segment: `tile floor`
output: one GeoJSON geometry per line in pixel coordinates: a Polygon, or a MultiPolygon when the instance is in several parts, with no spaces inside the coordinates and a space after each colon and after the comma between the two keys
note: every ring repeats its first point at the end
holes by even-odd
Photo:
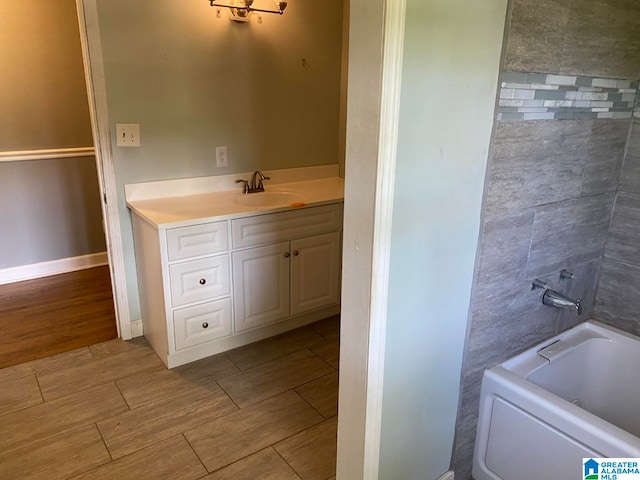
{"type": "Polygon", "coordinates": [[[224,480],[335,480],[339,337],[339,318],[333,317],[282,335],[171,370],[165,368],[143,338],[127,342],[114,340],[6,368],[0,370],[0,479],[47,479],[224,480]]]}

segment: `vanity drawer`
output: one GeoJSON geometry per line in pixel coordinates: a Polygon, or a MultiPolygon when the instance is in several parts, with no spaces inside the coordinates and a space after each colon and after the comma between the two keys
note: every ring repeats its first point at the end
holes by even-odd
{"type": "Polygon", "coordinates": [[[224,221],[178,228],[167,230],[168,261],[173,261],[211,254],[223,252],[228,250],[228,222],[224,221]]]}
{"type": "Polygon", "coordinates": [[[169,269],[170,275],[171,301],[173,308],[230,294],[229,254],[212,257],[170,265],[169,269]]]}
{"type": "Polygon", "coordinates": [[[175,348],[178,350],[193,346],[226,336],[231,335],[232,331],[231,320],[231,299],[224,299],[174,311],[173,315],[174,327],[175,348]]]}
{"type": "Polygon", "coordinates": [[[341,203],[284,212],[248,217],[232,220],[232,244],[234,249],[279,242],[295,238],[340,230],[342,225],[342,216],[343,204],[341,203]]]}

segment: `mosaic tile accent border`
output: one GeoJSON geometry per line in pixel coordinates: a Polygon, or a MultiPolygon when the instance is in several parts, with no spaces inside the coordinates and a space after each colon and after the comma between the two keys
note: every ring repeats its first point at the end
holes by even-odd
{"type": "MultiPolygon", "coordinates": [[[[501,84],[497,120],[533,120],[594,119],[598,118],[617,119],[625,119],[632,118],[638,90],[638,81],[548,74],[507,72],[501,74],[501,84]]],[[[640,118],[640,108],[635,111],[635,117],[640,118]]]]}

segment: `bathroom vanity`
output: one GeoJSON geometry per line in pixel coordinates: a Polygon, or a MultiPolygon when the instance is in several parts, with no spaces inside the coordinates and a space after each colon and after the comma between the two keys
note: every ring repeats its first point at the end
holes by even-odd
{"type": "Polygon", "coordinates": [[[246,178],[247,174],[212,177],[209,186],[200,178],[127,186],[127,203],[132,213],[136,262],[144,335],[165,364],[170,368],[262,339],[335,314],[339,312],[341,267],[341,241],[344,183],[332,167],[267,172],[274,181],[266,183],[266,192],[245,194],[233,182],[246,178]]]}

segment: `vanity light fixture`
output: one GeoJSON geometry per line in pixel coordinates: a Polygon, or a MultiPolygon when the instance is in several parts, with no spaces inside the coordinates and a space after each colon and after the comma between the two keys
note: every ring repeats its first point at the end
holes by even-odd
{"type": "Polygon", "coordinates": [[[277,9],[272,10],[268,9],[254,8],[253,5],[254,0],[231,0],[227,3],[217,3],[217,0],[209,0],[210,6],[218,8],[218,13],[221,8],[228,8],[232,20],[238,22],[248,22],[252,12],[269,13],[282,15],[287,6],[287,2],[279,1],[275,2],[277,9]]]}

